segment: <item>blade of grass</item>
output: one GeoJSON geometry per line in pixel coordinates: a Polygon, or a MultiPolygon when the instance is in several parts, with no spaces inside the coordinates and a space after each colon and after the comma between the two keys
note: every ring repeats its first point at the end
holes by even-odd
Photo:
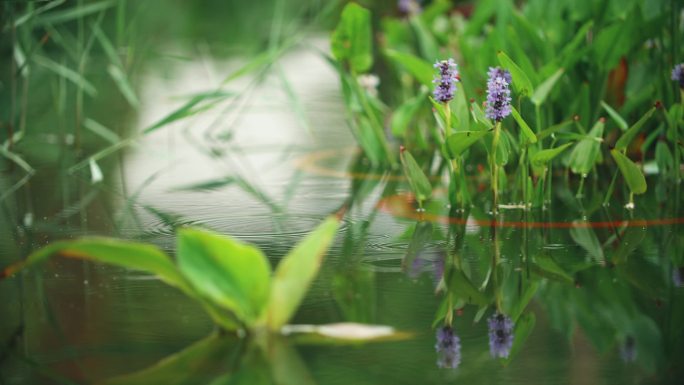
{"type": "Polygon", "coordinates": [[[115,4],[115,0],[104,1],[80,6],[76,6],[63,10],[53,12],[37,17],[34,23],[35,28],[49,24],[53,25],[78,19],[91,14],[105,10],[111,7],[115,4]]]}
{"type": "Polygon", "coordinates": [[[37,64],[69,80],[89,95],[93,97],[97,95],[97,91],[93,85],[81,75],[77,72],[63,65],[42,56],[37,55],[33,57],[33,61],[37,64]]]}

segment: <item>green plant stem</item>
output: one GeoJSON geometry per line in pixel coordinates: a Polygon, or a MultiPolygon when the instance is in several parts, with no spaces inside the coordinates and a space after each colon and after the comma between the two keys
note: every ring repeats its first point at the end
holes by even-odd
{"type": "Polygon", "coordinates": [[[584,183],[586,178],[583,174],[581,177],[580,184],[577,191],[576,196],[578,198],[582,198],[583,196],[583,191],[584,183]]]}
{"type": "Polygon", "coordinates": [[[492,175],[491,178],[491,182],[493,197],[493,204],[492,209],[493,213],[498,213],[498,176],[499,172],[498,167],[496,156],[496,152],[500,136],[501,122],[497,121],[494,127],[494,131],[491,148],[490,161],[490,167],[492,175]]]}
{"type": "Polygon", "coordinates": [[[607,206],[609,205],[609,201],[612,196],[617,178],[619,171],[616,170],[614,174],[608,189],[604,198],[603,205],[603,206],[607,206]]]}
{"type": "MultiPolygon", "coordinates": [[[[455,201],[460,204],[461,208],[463,208],[465,203],[463,194],[464,184],[464,178],[458,178],[463,174],[461,169],[459,163],[458,159],[451,159],[450,162],[451,174],[451,178],[453,179],[455,187],[456,199],[455,201]]],[[[444,104],[445,106],[445,136],[444,140],[445,146],[447,138],[451,135],[451,112],[450,105],[448,102],[444,104]]]]}
{"type": "MultiPolygon", "coordinates": [[[[679,135],[679,122],[674,122],[674,164],[675,182],[678,187],[681,180],[681,166],[680,161],[681,153],[679,143],[680,140],[679,135]]],[[[680,103],[681,107],[680,111],[684,112],[684,89],[680,88],[680,103]]]]}
{"type": "Polygon", "coordinates": [[[363,108],[366,112],[367,116],[371,119],[371,125],[378,138],[381,142],[386,153],[386,156],[392,167],[396,166],[396,159],[388,144],[384,133],[382,129],[383,125],[379,119],[372,110],[372,109],[367,99],[365,92],[358,83],[357,74],[353,71],[351,71],[354,87],[356,90],[363,108]]]}
{"type": "Polygon", "coordinates": [[[500,261],[500,252],[497,233],[497,224],[493,222],[492,226],[494,249],[492,267],[492,271],[494,283],[494,287],[496,308],[498,313],[502,313],[502,296],[501,291],[499,287],[498,265],[500,261]]]}

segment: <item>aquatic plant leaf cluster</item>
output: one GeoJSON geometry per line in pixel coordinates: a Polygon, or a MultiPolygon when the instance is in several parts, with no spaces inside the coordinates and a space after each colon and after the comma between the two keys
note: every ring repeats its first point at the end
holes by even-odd
{"type": "MultiPolygon", "coordinates": [[[[666,167],[665,162],[679,165],[682,131],[680,86],[682,75],[681,65],[676,63],[677,26],[657,23],[665,14],[643,16],[641,7],[628,5],[615,20],[612,14],[597,14],[588,4],[561,2],[544,22],[537,26],[532,21],[544,6],[544,1],[532,1],[521,3],[486,1],[476,3],[474,15],[445,1],[434,1],[420,6],[414,2],[399,2],[400,17],[385,16],[377,28],[371,28],[369,15],[355,2],[348,3],[336,31],[348,29],[350,14],[365,14],[357,33],[364,35],[359,50],[372,55],[368,39],[375,40],[379,54],[375,60],[365,60],[364,72],[376,70],[385,91],[368,102],[380,108],[356,108],[354,101],[366,98],[361,93],[345,92],[350,121],[376,122],[371,131],[362,125],[352,124],[355,135],[368,158],[376,164],[395,165],[391,153],[397,151],[397,142],[418,159],[431,159],[434,154],[442,155],[441,167],[428,170],[436,189],[441,182],[449,186],[451,206],[462,208],[472,205],[472,187],[465,176],[475,164],[488,163],[492,198],[488,205],[492,212],[497,212],[500,204],[518,204],[525,208],[547,206],[551,199],[554,183],[562,183],[553,177],[553,171],[577,174],[577,198],[584,198],[584,182],[590,174],[596,184],[598,174],[619,172],[624,183],[616,185],[616,177],[604,188],[604,203],[608,205],[621,185],[628,194],[626,208],[634,208],[633,196],[645,193],[650,183],[644,175],[645,164],[656,162],[656,146],[672,155],[661,159],[656,179],[672,184],[681,180],[681,167],[666,167]],[[658,73],[627,74],[632,66],[641,72],[652,56],[650,51],[656,51],[658,73]],[[643,85],[646,79],[670,83],[662,87],[635,88],[628,80],[638,76],[643,85]],[[643,17],[652,18],[647,28],[625,34],[625,30],[643,17]],[[378,123],[388,119],[392,121],[391,136],[378,123]],[[674,47],[666,52],[663,46],[648,45],[661,34],[660,43],[674,47]],[[563,12],[570,12],[572,18],[562,17],[563,12]],[[607,113],[611,120],[607,122],[601,113],[607,113]],[[470,97],[470,106],[463,102],[470,97]],[[504,121],[511,114],[513,121],[504,121]]],[[[352,39],[343,40],[337,31],[330,40],[343,85],[355,77],[357,72],[349,54],[341,53],[338,47],[347,44],[345,53],[354,51],[352,39]]],[[[421,208],[428,193],[417,190],[416,173],[412,171],[405,174],[421,208]]]]}
{"type": "Polygon", "coordinates": [[[322,223],[284,257],[272,275],[269,262],[259,249],[226,236],[198,228],[186,228],[178,231],[176,263],[156,246],[114,239],[93,237],[70,241],[59,241],[35,252],[23,261],[5,268],[2,275],[7,277],[46,261],[53,256],[86,259],[142,271],[158,276],[164,282],[177,288],[200,303],[217,324],[228,330],[244,329],[253,331],[263,329],[278,332],[293,316],[320,268],[324,255],[334,238],[340,222],[338,216],[331,216],[322,223]]]}

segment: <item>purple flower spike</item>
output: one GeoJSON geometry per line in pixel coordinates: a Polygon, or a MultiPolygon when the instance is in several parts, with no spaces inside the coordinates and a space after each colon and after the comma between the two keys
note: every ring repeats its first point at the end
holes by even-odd
{"type": "Polygon", "coordinates": [[[494,68],[490,67],[488,72],[487,93],[487,104],[485,113],[488,118],[497,121],[501,121],[511,113],[511,100],[509,87],[512,81],[511,75],[508,71],[498,67],[494,68]]]}
{"type": "Polygon", "coordinates": [[[422,9],[419,1],[417,0],[397,0],[397,6],[400,12],[404,14],[411,15],[419,13],[422,9]]]}
{"type": "Polygon", "coordinates": [[[437,341],[435,347],[438,357],[437,364],[439,368],[448,368],[455,369],[460,365],[461,359],[461,350],[460,339],[454,332],[452,328],[448,326],[445,326],[437,330],[436,337],[437,341]]]}
{"type": "Polygon", "coordinates": [[[511,318],[500,313],[498,313],[491,316],[488,320],[490,353],[493,358],[507,358],[509,355],[512,347],[513,339],[513,323],[511,318]]]}
{"type": "Polygon", "coordinates": [[[684,89],[684,63],[680,63],[680,64],[674,66],[674,67],[671,74],[671,78],[673,81],[677,81],[679,84],[680,88],[684,89]]]}
{"type": "Polygon", "coordinates": [[[459,74],[456,63],[453,59],[438,61],[433,66],[439,70],[439,75],[434,78],[433,82],[436,86],[433,92],[434,99],[442,103],[447,103],[453,99],[456,88],[456,84],[459,80],[459,74]]]}

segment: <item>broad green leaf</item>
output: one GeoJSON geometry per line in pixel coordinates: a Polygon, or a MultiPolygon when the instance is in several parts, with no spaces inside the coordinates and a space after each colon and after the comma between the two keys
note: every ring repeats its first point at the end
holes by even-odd
{"type": "Polygon", "coordinates": [[[625,155],[617,149],[611,150],[611,154],[616,162],[631,192],[635,194],[641,194],[646,192],[647,186],[645,178],[640,168],[625,155]]]}
{"type": "Polygon", "coordinates": [[[515,108],[511,106],[511,112],[514,118],[519,125],[523,134],[527,139],[531,143],[537,143],[537,137],[515,108]]]}
{"type": "Polygon", "coordinates": [[[458,298],[462,299],[468,303],[472,303],[483,306],[489,304],[489,300],[485,294],[477,289],[466,275],[461,270],[453,269],[449,277],[448,287],[449,293],[454,295],[458,298]]]}
{"type": "Polygon", "coordinates": [[[513,60],[504,53],[505,52],[500,51],[497,54],[498,60],[502,67],[508,70],[511,74],[513,85],[519,94],[524,95],[530,95],[534,89],[531,82],[528,77],[513,60]]]}
{"type": "Polygon", "coordinates": [[[320,269],[324,256],[333,240],[341,220],[332,215],[321,224],[290,251],[277,266],[271,285],[271,295],[266,316],[266,321],[270,330],[277,331],[291,319],[320,269]]]}
{"type": "Polygon", "coordinates": [[[567,143],[562,145],[555,148],[542,150],[537,152],[533,155],[530,158],[531,163],[536,166],[541,166],[551,161],[560,154],[574,143],[567,143]]]}
{"type": "Polygon", "coordinates": [[[619,138],[615,145],[615,150],[624,150],[629,145],[648,119],[652,116],[656,109],[655,107],[652,107],[632,126],[619,138]]]}
{"type": "Polygon", "coordinates": [[[179,268],[199,294],[224,308],[234,312],[236,316],[245,322],[248,326],[252,326],[257,319],[262,313],[268,302],[270,290],[270,267],[267,260],[260,250],[250,245],[239,242],[229,237],[204,230],[192,228],[186,228],[178,231],[177,250],[177,257],[179,268]]]}
{"type": "Polygon", "coordinates": [[[528,313],[521,316],[516,323],[514,330],[513,343],[508,357],[503,361],[507,365],[517,356],[524,346],[525,342],[531,334],[536,323],[536,318],[534,313],[528,313]]]}
{"type": "Polygon", "coordinates": [[[45,261],[54,255],[59,255],[64,257],[84,259],[120,266],[126,268],[144,271],[158,276],[162,281],[187,293],[192,293],[189,285],[168,256],[155,246],[151,245],[100,237],[90,237],[72,241],[61,241],[55,242],[33,253],[20,263],[9,267],[4,271],[3,275],[12,275],[18,271],[26,269],[45,261]]]}
{"type": "Polygon", "coordinates": [[[564,74],[564,69],[560,67],[555,73],[545,80],[535,89],[533,94],[531,98],[532,103],[538,106],[542,105],[555,85],[558,80],[564,74]]]}
{"type": "Polygon", "coordinates": [[[341,15],[341,19],[331,37],[331,49],[333,54],[338,61],[348,61],[352,70],[359,73],[369,70],[373,63],[372,48],[372,39],[371,16],[370,11],[353,2],[346,5],[341,15]]]}
{"type": "Polygon", "coordinates": [[[420,108],[425,101],[425,98],[428,92],[424,92],[408,100],[395,110],[392,116],[391,125],[392,133],[398,137],[404,137],[404,136],[409,125],[420,108]]]}
{"type": "Polygon", "coordinates": [[[608,105],[605,101],[601,101],[601,105],[603,108],[611,117],[622,131],[626,131],[628,129],[628,125],[626,121],[620,116],[618,112],[608,105]]]}
{"type": "Polygon", "coordinates": [[[394,50],[386,50],[385,53],[389,58],[407,71],[413,76],[422,84],[431,89],[434,86],[432,82],[435,74],[435,70],[432,64],[418,57],[408,53],[401,52],[394,50]]]}
{"type": "Polygon", "coordinates": [[[604,124],[603,120],[599,120],[593,127],[587,135],[587,136],[578,142],[571,152],[569,160],[571,169],[573,173],[585,175],[591,171],[598,159],[600,147],[600,140],[603,134],[604,124]]]}
{"type": "Polygon", "coordinates": [[[419,204],[431,197],[432,191],[432,187],[428,179],[422,170],[408,150],[403,150],[400,154],[401,162],[406,176],[419,204]]]}
{"type": "Polygon", "coordinates": [[[482,130],[478,131],[459,131],[449,136],[446,141],[446,146],[447,152],[451,159],[454,159],[490,132],[490,130],[482,130]]]}
{"type": "Polygon", "coordinates": [[[195,343],[189,347],[177,353],[164,358],[152,366],[132,373],[110,378],[98,383],[102,385],[140,385],[157,384],[176,385],[196,383],[207,383],[220,374],[225,364],[226,358],[241,349],[240,343],[234,338],[223,336],[213,335],[195,343]]]}

